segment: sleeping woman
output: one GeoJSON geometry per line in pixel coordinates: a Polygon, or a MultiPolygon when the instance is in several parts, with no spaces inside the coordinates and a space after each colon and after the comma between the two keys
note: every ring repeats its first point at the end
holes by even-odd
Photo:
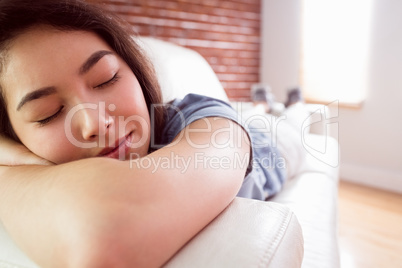
{"type": "Polygon", "coordinates": [[[269,138],[248,132],[234,110],[225,102],[193,94],[163,106],[159,86],[152,67],[128,31],[119,20],[99,9],[84,2],[72,0],[54,1],[0,0],[0,7],[0,165],[0,219],[11,236],[24,252],[42,267],[157,267],[163,265],[188,241],[225,209],[236,195],[263,200],[279,190],[286,176],[284,167],[265,168],[251,160],[268,155],[280,155],[276,148],[269,145],[269,138]],[[150,167],[149,163],[161,163],[165,164],[160,168],[150,167]],[[183,160],[184,166],[177,159],[183,160]]]}

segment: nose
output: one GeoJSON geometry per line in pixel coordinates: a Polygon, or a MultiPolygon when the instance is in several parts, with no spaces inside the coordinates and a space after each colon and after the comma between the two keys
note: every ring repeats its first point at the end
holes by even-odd
{"type": "Polygon", "coordinates": [[[99,107],[86,107],[82,109],[78,119],[79,121],[79,128],[81,129],[81,133],[83,140],[88,141],[93,141],[99,139],[99,137],[105,137],[114,123],[113,118],[108,115],[104,112],[100,111],[99,107]]]}

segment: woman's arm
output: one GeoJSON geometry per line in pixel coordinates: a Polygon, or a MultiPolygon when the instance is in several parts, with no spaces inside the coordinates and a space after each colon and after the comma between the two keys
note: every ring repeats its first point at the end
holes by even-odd
{"type": "Polygon", "coordinates": [[[232,201],[240,187],[246,170],[248,161],[242,161],[249,155],[249,143],[246,135],[241,127],[229,120],[220,118],[209,118],[192,123],[180,133],[172,145],[161,149],[143,158],[131,161],[122,161],[100,158],[87,159],[56,166],[38,166],[4,167],[0,168],[0,216],[7,229],[22,249],[43,267],[154,267],[161,266],[190,239],[212,220],[232,201]]]}
{"type": "Polygon", "coordinates": [[[52,165],[52,163],[36,155],[30,151],[23,145],[12,140],[0,134],[0,165],[12,166],[21,165],[52,165]]]}

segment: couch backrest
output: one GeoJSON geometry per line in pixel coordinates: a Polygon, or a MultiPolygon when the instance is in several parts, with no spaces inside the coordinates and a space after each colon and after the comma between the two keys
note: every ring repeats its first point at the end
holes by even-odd
{"type": "Polygon", "coordinates": [[[175,98],[182,98],[189,93],[196,93],[228,101],[228,98],[220,82],[211,67],[203,57],[195,51],[190,49],[186,48],[164,41],[149,37],[141,37],[136,39],[138,42],[147,53],[154,65],[162,91],[163,99],[165,103],[175,98]]]}

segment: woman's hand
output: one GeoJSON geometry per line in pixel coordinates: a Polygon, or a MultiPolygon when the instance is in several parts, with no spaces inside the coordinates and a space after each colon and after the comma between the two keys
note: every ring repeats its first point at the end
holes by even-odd
{"type": "Polygon", "coordinates": [[[0,165],[10,166],[27,165],[52,165],[54,164],[36,155],[23,145],[4,136],[0,135],[0,165]]]}

